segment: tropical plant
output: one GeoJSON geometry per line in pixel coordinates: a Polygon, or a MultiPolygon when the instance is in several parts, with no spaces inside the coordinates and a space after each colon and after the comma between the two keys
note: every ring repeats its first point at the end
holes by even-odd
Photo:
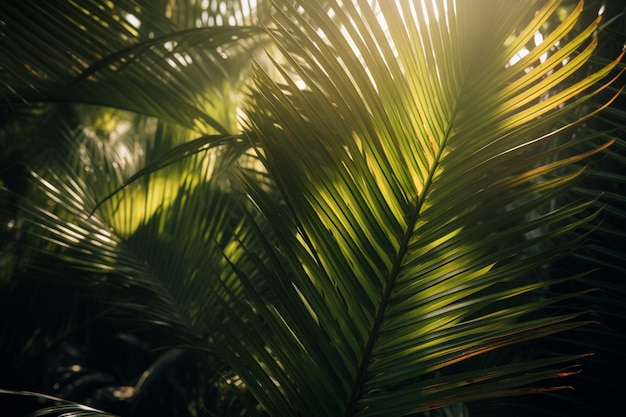
{"type": "MultiPolygon", "coordinates": [[[[28,360],[85,326],[101,326],[103,318],[120,324],[111,334],[144,352],[164,349],[145,366],[144,378],[128,376],[112,395],[140,398],[164,369],[185,368],[176,378],[201,388],[195,399],[182,394],[188,409],[171,413],[293,416],[495,415],[511,404],[500,399],[568,387],[590,350],[561,339],[595,332],[589,312],[599,306],[592,287],[623,289],[620,282],[602,282],[586,272],[607,262],[595,245],[578,250],[596,225],[598,191],[586,186],[587,163],[607,154],[620,164],[622,151],[610,151],[622,112],[609,104],[621,93],[615,86],[621,54],[593,67],[602,17],[597,6],[553,0],[512,2],[379,0],[165,1],[118,0],[102,3],[61,2],[53,6],[34,1],[1,4],[3,73],[2,94],[9,106],[1,132],[3,144],[23,136],[42,150],[27,156],[29,183],[17,198],[7,189],[2,200],[7,253],[0,283],[8,310],[0,335],[5,358],[28,360]],[[29,319],[16,305],[25,300],[52,310],[29,319]],[[607,107],[611,124],[594,125],[607,107]],[[577,258],[586,269],[574,270],[563,266],[577,258]]],[[[40,411],[85,414],[97,412],[64,404],[40,411]]],[[[625,181],[609,168],[596,170],[620,185],[625,181]]],[[[625,198],[614,192],[604,204],[617,208],[625,198]]],[[[110,385],[110,373],[82,379],[110,385]]],[[[144,412],[136,405],[122,411],[135,415],[144,412]]]]}

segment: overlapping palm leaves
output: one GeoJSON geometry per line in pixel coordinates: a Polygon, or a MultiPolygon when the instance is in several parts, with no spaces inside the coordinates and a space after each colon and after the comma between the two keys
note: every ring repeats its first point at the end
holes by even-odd
{"type": "MultiPolygon", "coordinates": [[[[612,142],[589,133],[561,141],[576,125],[567,121],[607,83],[617,60],[587,76],[575,78],[594,50],[599,19],[587,23],[580,36],[568,37],[582,10],[582,2],[537,47],[513,66],[511,59],[558,9],[560,1],[491,3],[487,11],[472,2],[338,2],[330,6],[314,2],[275,2],[267,33],[280,53],[268,56],[274,70],[256,65],[244,117],[244,134],[207,137],[198,141],[203,148],[217,141],[220,146],[176,163],[175,156],[197,152],[201,147],[187,144],[160,160],[137,162],[147,173],[89,213],[133,172],[118,145],[99,155],[97,141],[80,135],[78,155],[91,155],[76,166],[51,168],[49,176],[38,175],[40,190],[56,203],[53,209],[33,209],[28,216],[50,246],[45,251],[94,276],[99,286],[124,290],[125,298],[114,305],[126,311],[146,312],[139,320],[168,326],[181,340],[219,355],[246,385],[232,384],[254,415],[256,402],[271,416],[364,416],[409,415],[458,403],[552,389],[543,380],[576,372],[577,357],[517,355],[516,359],[477,368],[471,360],[585,324],[579,313],[544,314],[578,293],[548,296],[544,289],[578,277],[540,275],[540,269],[577,246],[582,237],[572,234],[593,216],[587,212],[593,200],[561,201],[583,172],[578,163],[612,142]],[[103,167],[103,173],[87,176],[92,183],[68,180],[84,167],[103,167]],[[242,159],[244,135],[257,155],[242,159]],[[544,58],[558,40],[565,45],[544,58]],[[242,164],[261,160],[265,169],[242,164]],[[151,171],[166,164],[169,170],[151,171]]],[[[144,129],[162,154],[165,138],[188,135],[157,121],[154,130],[144,129]]],[[[121,144],[132,147],[137,138],[129,137],[121,144]]],[[[215,123],[208,123],[218,132],[230,133],[215,123]]],[[[189,73],[179,67],[171,76],[189,73]]],[[[148,44],[146,57],[157,49],[148,44]]]]}
{"type": "Polygon", "coordinates": [[[233,81],[246,78],[244,72],[255,53],[264,43],[260,26],[266,18],[263,6],[252,8],[247,1],[235,2],[231,9],[248,4],[246,16],[241,12],[232,15],[237,25],[217,27],[178,14],[188,14],[183,4],[173,10],[166,2],[122,1],[84,7],[78,2],[62,2],[53,6],[31,2],[5,2],[0,11],[6,18],[2,33],[10,42],[2,42],[2,55],[12,64],[4,66],[1,95],[11,102],[75,102],[110,106],[138,112],[190,127],[204,133],[226,133],[233,129],[232,123],[224,125],[223,115],[234,116],[226,104],[241,86],[228,84],[233,81]],[[70,32],[63,33],[58,28],[71,28],[70,32]],[[165,93],[169,100],[158,99],[165,93]],[[216,115],[216,108],[222,111],[216,115]]]}

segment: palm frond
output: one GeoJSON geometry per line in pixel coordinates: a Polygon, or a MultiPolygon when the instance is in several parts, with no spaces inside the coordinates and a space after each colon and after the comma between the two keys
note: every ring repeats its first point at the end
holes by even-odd
{"type": "Polygon", "coordinates": [[[1,51],[5,58],[1,95],[6,101],[15,105],[32,102],[77,102],[110,106],[157,117],[184,125],[205,133],[231,133],[236,129],[235,110],[242,85],[237,85],[238,81],[247,79],[240,72],[246,70],[248,62],[263,45],[260,26],[238,24],[257,20],[257,8],[248,11],[251,16],[239,17],[236,25],[213,26],[200,22],[179,22],[182,27],[166,17],[155,2],[120,1],[92,9],[85,8],[77,2],[68,2],[55,6],[28,1],[3,3],[0,10],[3,17],[1,51]],[[221,88],[230,84],[227,90],[221,88]]]}
{"type": "MultiPolygon", "coordinates": [[[[558,123],[596,93],[593,84],[607,76],[619,59],[579,81],[567,82],[587,61],[597,42],[592,36],[599,18],[567,46],[568,53],[579,52],[566,66],[558,52],[539,66],[531,67],[553,44],[538,45],[527,58],[510,66],[512,56],[557,9],[560,2],[548,2],[537,10],[526,3],[494,7],[487,13],[493,24],[471,13],[475,5],[438,2],[419,8],[408,2],[348,2],[329,10],[313,4],[284,5],[277,14],[273,35],[284,56],[273,59],[284,80],[279,84],[259,69],[254,76],[258,91],[250,98],[248,134],[260,144],[267,169],[276,182],[288,207],[277,212],[274,200],[244,176],[241,181],[271,225],[280,242],[279,254],[288,258],[294,277],[285,276],[278,264],[264,268],[279,298],[272,307],[253,302],[254,289],[240,276],[247,288],[246,301],[231,306],[231,316],[245,315],[227,328],[222,325],[224,354],[270,415],[407,415],[459,402],[540,390],[523,386],[568,373],[570,357],[499,365],[478,382],[479,371],[452,371],[472,357],[581,326],[576,313],[534,317],[563,297],[542,299],[540,288],[557,283],[554,279],[532,284],[535,271],[578,245],[567,237],[592,217],[576,219],[590,204],[580,201],[553,208],[538,218],[528,218],[538,207],[547,206],[575,183],[581,171],[567,168],[611,144],[595,145],[593,152],[573,154],[576,143],[559,143],[559,134],[573,127],[558,123]],[[514,42],[505,46],[511,26],[525,18],[526,25],[514,42]],[[242,331],[248,321],[258,324],[240,340],[230,333],[237,323],[242,331]],[[559,242],[559,247],[532,252],[548,241],[559,242]],[[545,98],[558,85],[559,91],[545,98]],[[299,89],[299,79],[308,87],[299,89]]],[[[582,3],[549,36],[551,42],[565,38],[580,15],[582,3]]]]}
{"type": "Polygon", "coordinates": [[[208,338],[203,321],[204,311],[213,308],[210,276],[225,278],[230,267],[223,259],[223,251],[229,251],[233,259],[236,255],[230,247],[246,233],[241,232],[243,215],[237,215],[239,204],[236,198],[227,191],[226,168],[240,157],[242,152],[226,142],[176,163],[166,160],[168,166],[143,177],[124,189],[113,194],[140,167],[164,161],[162,154],[176,143],[187,142],[192,132],[149,119],[122,114],[116,125],[132,124],[134,128],[109,138],[99,136],[96,121],[70,131],[64,126],[56,162],[49,154],[45,166],[32,173],[36,188],[22,204],[22,214],[27,220],[23,245],[29,247],[22,261],[34,265],[47,277],[82,285],[84,295],[116,307],[117,313],[131,318],[130,312],[141,312],[141,324],[151,323],[169,329],[170,335],[190,345],[207,348],[208,338]],[[59,260],[68,265],[75,272],[49,267],[59,260]],[[67,154],[78,154],[78,159],[66,158],[67,154]],[[124,287],[123,295],[116,292],[124,287]]]}
{"type": "Polygon", "coordinates": [[[62,415],[68,417],[117,417],[116,415],[104,412],[84,405],[71,402],[63,399],[48,395],[38,393],[23,391],[12,391],[0,389],[0,395],[5,394],[3,395],[19,396],[57,403],[57,405],[51,405],[45,408],[42,408],[29,414],[28,417],[37,417],[62,415]]]}

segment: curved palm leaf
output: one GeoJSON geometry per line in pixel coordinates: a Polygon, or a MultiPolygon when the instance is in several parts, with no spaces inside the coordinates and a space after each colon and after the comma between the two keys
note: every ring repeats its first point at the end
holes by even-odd
{"type": "Polygon", "coordinates": [[[117,416],[80,404],[75,403],[59,398],[47,395],[24,391],[9,391],[0,389],[0,396],[2,395],[21,396],[31,398],[36,398],[39,400],[57,404],[40,409],[29,414],[28,417],[38,417],[50,415],[62,415],[68,417],[117,417],[117,416]]]}
{"type": "MultiPolygon", "coordinates": [[[[175,334],[193,345],[206,343],[202,311],[213,307],[207,289],[208,277],[215,274],[225,277],[220,271],[224,266],[222,251],[226,250],[233,235],[241,226],[241,217],[236,214],[237,201],[224,189],[223,168],[241,155],[237,150],[229,156],[224,145],[213,150],[207,147],[202,155],[191,157],[144,177],[95,208],[96,204],[116,189],[132,173],[171,146],[173,137],[186,135],[184,131],[148,120],[143,129],[134,130],[148,137],[137,137],[131,132],[109,143],[86,128],[82,131],[66,133],[69,146],[77,146],[78,161],[59,160],[56,164],[48,157],[47,166],[34,175],[37,187],[29,202],[24,202],[24,215],[29,224],[24,228],[48,243],[29,242],[38,251],[52,254],[83,273],[85,280],[97,297],[126,311],[142,311],[143,320],[166,326],[175,334]],[[126,288],[124,296],[111,297],[106,287],[126,288]],[[141,146],[141,152],[136,151],[133,146],[141,146]]],[[[44,260],[30,261],[47,270],[44,260]]]]}
{"type": "MultiPolygon", "coordinates": [[[[168,18],[155,2],[121,1],[87,9],[78,2],[67,2],[57,5],[26,1],[3,3],[0,9],[3,20],[0,50],[5,58],[0,94],[9,103],[16,104],[42,101],[51,102],[78,102],[110,106],[137,112],[176,122],[204,133],[228,133],[236,129],[235,110],[240,80],[248,78],[241,74],[248,66],[249,60],[265,45],[260,36],[262,29],[259,25],[265,17],[262,8],[248,8],[248,15],[234,14],[236,26],[210,26],[205,22],[196,22],[177,18],[175,22],[168,18]],[[169,96],[167,100],[160,100],[165,95],[169,96]]],[[[205,13],[223,13],[211,7],[205,13]]]]}
{"type": "Polygon", "coordinates": [[[288,276],[277,263],[263,266],[279,297],[273,306],[264,306],[245,276],[239,275],[247,289],[246,300],[231,307],[231,315],[246,314],[227,328],[214,319],[213,324],[222,330],[223,353],[270,415],[407,415],[461,402],[540,390],[527,385],[547,378],[571,374],[570,358],[554,357],[497,366],[487,371],[459,368],[471,357],[580,326],[576,313],[542,317],[539,312],[575,294],[543,299],[539,289],[559,282],[556,278],[541,283],[531,279],[538,269],[578,244],[567,236],[588,219],[575,219],[590,204],[580,201],[555,208],[538,218],[529,217],[537,208],[548,205],[574,184],[581,171],[567,167],[600,150],[566,156],[578,143],[594,141],[592,136],[561,144],[557,137],[572,127],[558,123],[596,92],[585,92],[608,74],[618,60],[577,82],[566,82],[588,60],[597,42],[592,36],[599,18],[567,45],[568,55],[577,50],[577,56],[562,67],[563,55],[558,52],[536,67],[530,66],[571,30],[582,9],[582,3],[536,48],[513,67],[507,63],[558,8],[560,1],[549,1],[538,10],[526,3],[495,5],[483,16],[475,15],[476,4],[437,1],[417,7],[410,2],[348,2],[329,10],[311,3],[281,7],[273,34],[285,60],[309,88],[304,92],[275,58],[285,84],[278,84],[259,69],[254,76],[258,91],[248,105],[249,135],[261,144],[266,165],[289,207],[278,212],[272,198],[244,176],[240,179],[272,226],[280,242],[279,254],[288,260],[295,276],[288,276]],[[526,18],[525,29],[505,47],[511,29],[526,18]],[[561,245],[534,254],[533,249],[550,240],[561,245]],[[249,322],[257,323],[252,331],[242,332],[249,322]],[[247,337],[234,337],[232,327],[247,337]],[[544,99],[557,85],[560,91],[544,99]]]}

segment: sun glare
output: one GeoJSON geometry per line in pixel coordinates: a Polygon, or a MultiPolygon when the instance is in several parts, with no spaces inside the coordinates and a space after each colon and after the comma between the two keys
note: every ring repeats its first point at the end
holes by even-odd
{"type": "Polygon", "coordinates": [[[135,28],[138,29],[141,27],[141,21],[134,15],[129,13],[125,15],[126,20],[135,28]]]}

